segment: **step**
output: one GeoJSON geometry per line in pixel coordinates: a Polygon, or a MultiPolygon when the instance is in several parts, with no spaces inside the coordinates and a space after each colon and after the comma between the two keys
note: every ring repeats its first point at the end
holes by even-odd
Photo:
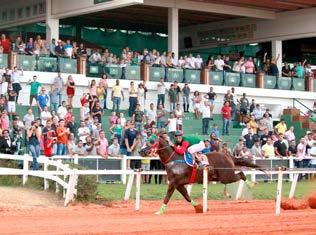
{"type": "Polygon", "coordinates": [[[300,115],[300,110],[295,108],[286,108],[288,109],[283,109],[283,114],[286,115],[290,115],[295,116],[300,115]]]}
{"type": "Polygon", "coordinates": [[[309,117],[307,116],[303,116],[299,115],[301,116],[293,116],[293,122],[302,122],[306,123],[309,122],[309,117]]]}

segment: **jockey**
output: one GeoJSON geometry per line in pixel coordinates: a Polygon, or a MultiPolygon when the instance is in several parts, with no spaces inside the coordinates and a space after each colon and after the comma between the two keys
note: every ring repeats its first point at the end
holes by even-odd
{"type": "Polygon", "coordinates": [[[198,164],[204,166],[208,166],[209,164],[207,157],[203,154],[201,153],[202,151],[205,147],[205,143],[198,138],[194,136],[183,136],[183,135],[182,131],[176,131],[175,134],[175,143],[171,145],[174,149],[174,151],[180,155],[184,155],[187,150],[190,154],[191,154],[193,159],[193,164],[195,161],[196,158],[198,163],[198,164]]]}

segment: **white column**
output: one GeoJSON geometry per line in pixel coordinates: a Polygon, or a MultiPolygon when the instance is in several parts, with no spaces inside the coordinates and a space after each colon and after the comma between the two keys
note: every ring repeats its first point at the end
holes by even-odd
{"type": "Polygon", "coordinates": [[[168,51],[176,53],[175,54],[176,58],[178,58],[179,44],[179,12],[178,8],[168,8],[168,51]]]}
{"type": "Polygon", "coordinates": [[[276,58],[274,59],[278,58],[277,62],[276,63],[279,70],[279,74],[281,75],[282,65],[282,41],[280,40],[276,40],[272,41],[272,57],[276,58]]]}
{"type": "Polygon", "coordinates": [[[46,0],[46,41],[50,43],[52,38],[56,39],[56,42],[59,38],[59,19],[54,18],[53,19],[51,15],[52,11],[52,0],[46,0]]]}

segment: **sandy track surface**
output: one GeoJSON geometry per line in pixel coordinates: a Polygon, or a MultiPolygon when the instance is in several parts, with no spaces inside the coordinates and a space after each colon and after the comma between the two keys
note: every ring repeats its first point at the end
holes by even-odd
{"type": "Polygon", "coordinates": [[[271,235],[276,234],[315,234],[316,228],[316,210],[311,209],[292,211],[282,211],[281,216],[277,218],[274,214],[274,207],[275,205],[273,201],[243,201],[239,202],[231,201],[209,201],[208,205],[210,210],[207,214],[195,214],[193,209],[187,202],[182,201],[171,201],[165,215],[159,216],[153,214],[160,206],[162,202],[154,201],[141,201],[141,209],[138,213],[134,209],[134,202],[117,202],[110,204],[101,206],[97,205],[78,205],[67,207],[52,207],[40,208],[36,205],[28,208],[2,207],[0,214],[0,234],[13,235],[37,235],[42,234],[48,235],[91,234],[95,235],[108,234],[191,234],[267,234],[271,235]]]}

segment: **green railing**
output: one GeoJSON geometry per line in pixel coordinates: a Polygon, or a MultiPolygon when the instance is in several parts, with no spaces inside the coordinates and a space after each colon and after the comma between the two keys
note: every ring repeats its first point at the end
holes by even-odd
{"type": "Polygon", "coordinates": [[[0,54],[0,68],[4,68],[8,67],[8,55],[6,54],[0,54]]]}

